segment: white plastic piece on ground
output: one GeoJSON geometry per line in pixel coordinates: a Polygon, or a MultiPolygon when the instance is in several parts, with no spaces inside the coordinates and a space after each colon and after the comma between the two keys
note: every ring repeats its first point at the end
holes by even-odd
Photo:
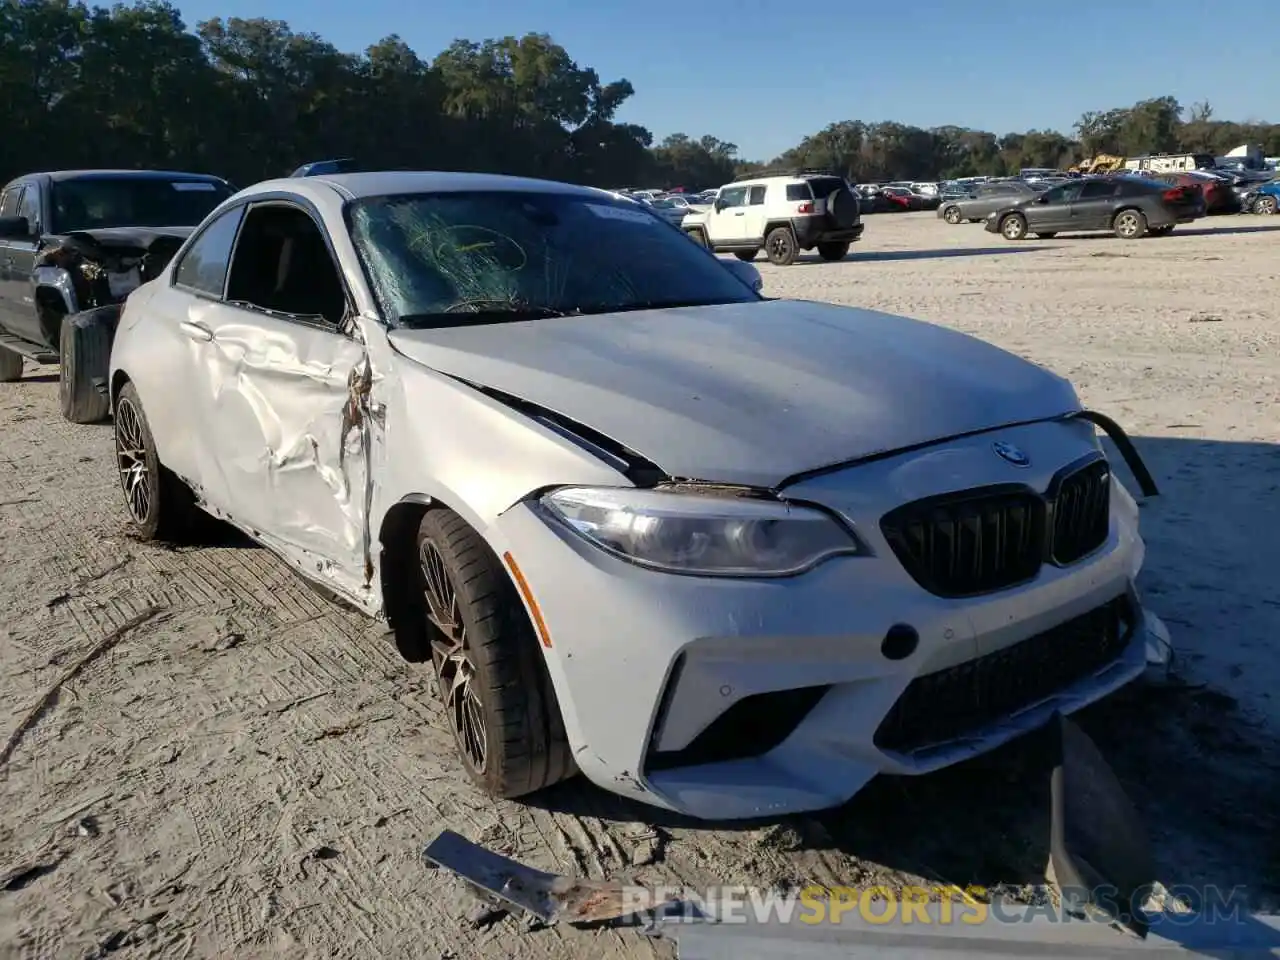
{"type": "MultiPolygon", "coordinates": [[[[979,923],[960,919],[961,907],[955,904],[951,921],[944,924],[940,904],[928,904],[929,922],[923,922],[917,913],[909,924],[864,919],[856,905],[835,923],[807,924],[794,918],[785,924],[775,915],[765,923],[756,920],[748,909],[742,922],[659,922],[657,934],[676,940],[678,960],[843,960],[862,957],[878,960],[912,960],[934,957],[947,960],[989,960],[993,957],[1057,960],[1061,958],[1170,957],[1260,958],[1280,956],[1280,916],[1249,914],[1242,909],[1235,917],[1212,917],[1169,911],[1154,918],[1150,933],[1144,941],[1101,922],[1050,916],[1047,908],[1006,904],[979,923]]],[[[886,904],[876,904],[877,914],[886,904]]]]}
{"type": "Polygon", "coordinates": [[[1146,635],[1146,659],[1149,671],[1162,672],[1168,669],[1171,663],[1173,650],[1169,630],[1163,621],[1154,613],[1149,610],[1144,611],[1146,635]]]}

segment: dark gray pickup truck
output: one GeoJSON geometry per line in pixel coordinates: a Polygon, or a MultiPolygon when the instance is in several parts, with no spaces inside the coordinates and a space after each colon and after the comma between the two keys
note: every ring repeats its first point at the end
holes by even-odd
{"type": "Polygon", "coordinates": [[[209,175],[173,172],[100,170],[26,174],[6,184],[0,194],[0,382],[21,379],[24,359],[61,366],[61,407],[68,420],[85,423],[103,420],[109,412],[106,380],[111,343],[122,302],[134,288],[158,275],[203,218],[235,190],[227,181],[209,175]]]}

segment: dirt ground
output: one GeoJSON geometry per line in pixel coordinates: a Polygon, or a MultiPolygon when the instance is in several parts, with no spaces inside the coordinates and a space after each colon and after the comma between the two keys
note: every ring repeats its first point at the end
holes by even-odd
{"type": "MultiPolygon", "coordinates": [[[[1040,881],[1045,861],[1045,780],[1026,744],[925,779],[875,783],[845,809],[777,824],[715,829],[670,821],[574,781],[527,805],[485,801],[459,775],[448,731],[421,669],[402,662],[377,625],[321,599],[267,552],[239,542],[167,551],[128,539],[107,427],[63,423],[49,371],[29,368],[26,381],[0,387],[0,956],[161,956],[647,958],[671,953],[632,930],[530,929],[510,918],[477,925],[454,879],[423,867],[420,850],[444,826],[536,865],[571,873],[680,883],[841,884],[917,879],[1018,886],[1040,881]],[[77,671],[79,660],[125,625],[109,650],[77,671]]],[[[870,217],[866,240],[844,264],[761,265],[767,292],[906,313],[980,335],[1072,378],[1086,402],[1127,426],[1165,494],[1143,508],[1149,563],[1141,586],[1170,627],[1180,656],[1176,684],[1130,690],[1082,717],[1150,822],[1164,882],[1246,885],[1261,899],[1280,892],[1280,675],[1274,653],[1280,614],[1280,223],[1253,217],[1214,219],[1162,239],[1065,238],[1011,244],[972,225],[950,227],[928,214],[870,217]]]]}

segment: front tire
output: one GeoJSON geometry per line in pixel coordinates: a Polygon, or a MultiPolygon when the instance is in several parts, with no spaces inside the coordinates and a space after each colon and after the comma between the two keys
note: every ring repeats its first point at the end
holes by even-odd
{"type": "Polygon", "coordinates": [[[740,260],[744,262],[753,262],[758,253],[758,250],[752,250],[748,251],[736,251],[734,255],[740,260]]]}
{"type": "Polygon", "coordinates": [[[0,382],[14,382],[19,380],[23,377],[24,361],[21,355],[4,347],[0,347],[0,382]]]}
{"type": "Polygon", "coordinates": [[[953,225],[958,225],[962,218],[960,209],[955,206],[950,206],[943,212],[943,218],[946,223],[953,225]]]}
{"type": "Polygon", "coordinates": [[[107,306],[63,318],[59,337],[60,371],[59,399],[62,415],[70,422],[84,424],[98,423],[106,419],[110,411],[110,401],[106,389],[114,324],[119,308],[115,306],[107,306]]]}
{"type": "Polygon", "coordinates": [[[471,780],[492,797],[513,798],[534,792],[570,777],[575,771],[560,712],[532,625],[510,577],[483,539],[457,515],[443,508],[424,513],[418,532],[418,570],[438,691],[463,765],[471,780]]]}
{"type": "Polygon", "coordinates": [[[1016,241],[1024,239],[1027,234],[1027,220],[1020,214],[1005,215],[1000,224],[1000,231],[1007,240],[1016,241]]]}
{"type": "Polygon", "coordinates": [[[1148,231],[1147,219],[1141,211],[1134,209],[1127,209],[1119,212],[1113,220],[1113,231],[1118,238],[1126,240],[1134,240],[1139,239],[1146,235],[1148,231]]]}
{"type": "Polygon", "coordinates": [[[1276,197],[1264,196],[1259,198],[1255,201],[1253,209],[1255,214],[1260,215],[1273,215],[1277,214],[1278,204],[1276,197]]]}
{"type": "Polygon", "coordinates": [[[788,266],[794,263],[799,253],[798,246],[794,235],[789,227],[776,227],[766,236],[765,247],[767,257],[770,262],[779,266],[788,266]]]}
{"type": "Polygon", "coordinates": [[[850,242],[825,242],[817,244],[817,251],[822,259],[829,262],[835,262],[842,261],[847,255],[851,246],[850,242]]]}
{"type": "Polygon", "coordinates": [[[139,539],[146,541],[177,540],[189,532],[198,511],[191,490],[160,463],[153,437],[134,384],[126,382],[117,397],[114,424],[117,467],[128,513],[139,539]]]}

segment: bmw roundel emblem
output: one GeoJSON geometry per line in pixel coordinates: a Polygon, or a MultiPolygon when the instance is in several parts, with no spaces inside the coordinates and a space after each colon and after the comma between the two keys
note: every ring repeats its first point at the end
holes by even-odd
{"type": "Polygon", "coordinates": [[[1021,449],[1009,443],[1002,441],[993,442],[993,451],[1001,458],[1013,466],[1022,468],[1030,466],[1030,459],[1021,449]]]}

